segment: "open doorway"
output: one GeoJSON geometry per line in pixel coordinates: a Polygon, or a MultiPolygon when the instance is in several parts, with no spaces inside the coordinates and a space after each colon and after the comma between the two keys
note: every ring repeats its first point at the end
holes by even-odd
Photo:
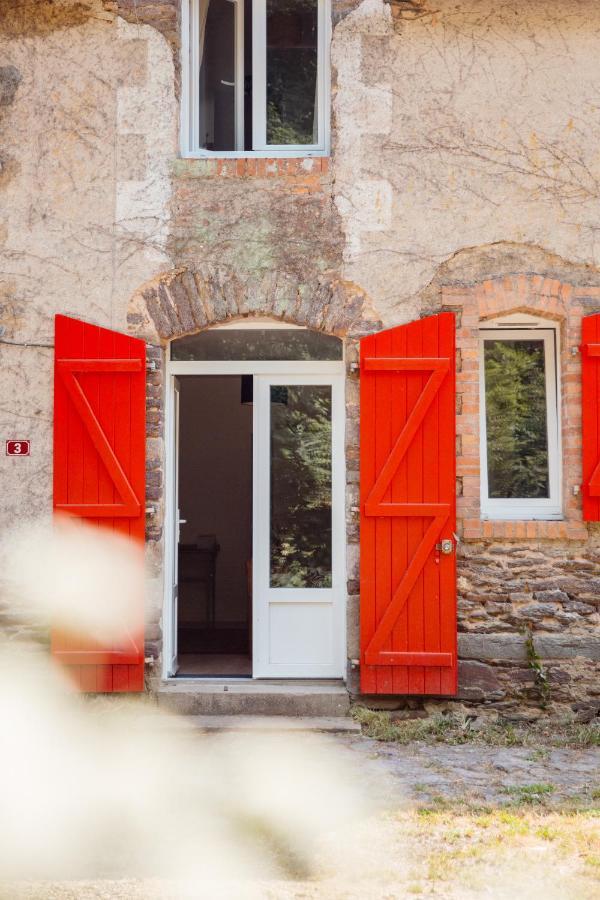
{"type": "Polygon", "coordinates": [[[167,562],[165,588],[165,677],[340,678],[345,670],[344,594],[345,590],[344,531],[344,376],[343,343],[336,337],[274,322],[243,321],[184,336],[170,342],[166,415],[167,442],[166,507],[167,562]]]}
{"type": "Polygon", "coordinates": [[[252,676],[252,496],[253,484],[252,461],[252,378],[241,375],[191,375],[179,377],[179,441],[178,456],[180,528],[178,550],[178,615],[177,620],[178,676],[252,676]]]}

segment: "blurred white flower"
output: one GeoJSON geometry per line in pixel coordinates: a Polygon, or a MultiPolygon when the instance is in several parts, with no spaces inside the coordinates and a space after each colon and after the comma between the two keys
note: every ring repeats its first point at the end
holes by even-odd
{"type": "Polygon", "coordinates": [[[96,527],[66,516],[57,516],[52,523],[34,522],[16,528],[4,536],[0,544],[0,579],[12,614],[24,620],[65,629],[106,642],[117,640],[132,630],[138,630],[143,616],[144,565],[142,548],[119,533],[96,527]]]}

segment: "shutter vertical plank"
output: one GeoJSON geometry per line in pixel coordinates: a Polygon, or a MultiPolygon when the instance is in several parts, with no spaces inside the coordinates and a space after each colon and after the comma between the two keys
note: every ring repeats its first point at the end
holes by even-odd
{"type": "Polygon", "coordinates": [[[444,313],[365,338],[361,342],[361,487],[360,628],[361,642],[360,675],[362,693],[455,695],[457,687],[456,616],[456,576],[454,544],[450,554],[441,553],[436,546],[441,540],[453,540],[455,528],[455,321],[452,313],[444,313]]]}
{"type": "MultiPolygon", "coordinates": [[[[129,472],[131,463],[130,445],[131,423],[131,407],[130,380],[125,373],[116,373],[113,380],[114,396],[113,437],[115,452],[122,464],[129,472]]],[[[114,351],[117,356],[130,357],[129,341],[125,335],[116,335],[114,351]]],[[[113,529],[129,537],[131,531],[131,524],[129,519],[122,518],[114,520],[113,529]]]]}
{"type": "MultiPolygon", "coordinates": [[[[99,470],[102,466],[89,434],[83,428],[83,494],[86,502],[97,503],[99,486],[99,470]]],[[[80,381],[94,414],[98,417],[99,413],[99,376],[93,373],[85,373],[80,376],[80,381]]],[[[99,329],[91,325],[83,329],[83,338],[82,359],[95,359],[100,358],[99,349],[99,329]]],[[[90,520],[91,525],[94,520],[90,520]]]]}
{"type": "MultiPolygon", "coordinates": [[[[448,498],[450,506],[450,515],[440,535],[441,539],[454,540],[456,526],[456,403],[454,377],[442,382],[439,393],[438,446],[440,464],[439,471],[439,497],[448,498]]],[[[457,566],[456,553],[449,555],[439,554],[439,592],[440,626],[439,638],[440,648],[450,648],[455,660],[457,659],[457,566]]],[[[450,371],[454,374],[456,363],[454,322],[439,321],[439,356],[450,360],[450,371]]],[[[456,695],[458,688],[458,672],[456,664],[453,668],[440,668],[440,695],[456,695]]]]}
{"type": "MultiPolygon", "coordinates": [[[[115,415],[114,400],[116,376],[98,378],[99,388],[98,419],[103,430],[110,444],[114,447],[115,415]]],[[[99,469],[98,490],[98,501],[102,503],[112,503],[116,501],[114,484],[104,465],[100,465],[99,469]]],[[[119,358],[115,346],[115,337],[114,333],[105,329],[100,329],[98,350],[100,358],[119,358]]]]}
{"type": "MultiPolygon", "coordinates": [[[[144,540],[145,513],[145,342],[58,314],[55,323],[54,503],[55,511],[84,519],[91,525],[118,532],[139,542],[144,540]]],[[[140,566],[139,613],[135,634],[124,634],[118,645],[106,646],[93,638],[52,632],[52,651],[56,659],[65,666],[79,689],[88,692],[143,691],[144,671],[143,625],[143,570],[140,566]]]]}
{"type": "MultiPolygon", "coordinates": [[[[376,523],[374,518],[364,518],[361,512],[360,545],[360,646],[365,647],[376,629],[375,601],[376,591],[376,523]]],[[[376,404],[375,379],[361,376],[360,387],[360,508],[363,509],[369,492],[375,481],[375,441],[377,421],[376,416],[377,408],[376,404]]],[[[361,688],[364,693],[371,694],[377,693],[377,672],[373,667],[367,669],[361,666],[361,688]]],[[[361,341],[361,354],[376,354],[375,336],[370,336],[361,341]]]]}
{"type": "MultiPolygon", "coordinates": [[[[112,431],[115,453],[125,468],[130,471],[130,444],[129,437],[131,429],[130,402],[130,379],[123,373],[116,373],[113,380],[113,400],[112,431]]],[[[127,692],[129,688],[128,670],[126,666],[113,666],[113,692],[127,692]]],[[[114,352],[116,357],[130,358],[130,353],[129,341],[125,335],[114,335],[114,352]]],[[[113,530],[125,537],[129,537],[131,528],[130,520],[125,518],[115,518],[112,522],[113,530]]]]}
{"type": "MultiPolygon", "coordinates": [[[[77,412],[67,399],[68,431],[68,502],[74,504],[83,502],[84,472],[84,437],[82,424],[77,412]]],[[[82,356],[84,351],[83,342],[83,324],[75,320],[69,320],[67,333],[66,352],[82,356]]],[[[64,651],[76,649],[72,635],[69,631],[62,638],[64,651]]],[[[76,669],[76,685],[81,689],[81,669],[79,665],[76,669]]]]}
{"type": "MultiPolygon", "coordinates": [[[[118,374],[110,375],[99,378],[99,390],[98,421],[110,445],[115,449],[115,454],[119,457],[118,449],[115,445],[115,423],[116,419],[115,400],[115,383],[118,378],[118,374]]],[[[114,483],[104,465],[99,465],[98,503],[113,503],[117,500],[114,483]]],[[[120,358],[116,348],[116,334],[108,329],[99,329],[98,358],[120,358]]],[[[98,692],[113,692],[113,675],[112,666],[104,666],[98,665],[96,675],[98,692]]],[[[110,530],[117,530],[116,525],[119,519],[106,519],[104,526],[110,530]]],[[[118,647],[113,643],[108,649],[112,652],[118,651],[118,647]]]]}
{"type": "MultiPolygon", "coordinates": [[[[440,650],[440,576],[439,569],[441,556],[436,550],[426,561],[423,574],[423,650],[435,652],[440,650]]],[[[423,422],[423,502],[436,502],[440,495],[439,482],[442,459],[439,448],[439,391],[432,401],[429,413],[423,422]]],[[[434,359],[439,357],[438,327],[439,321],[434,316],[423,320],[423,355],[434,359]]],[[[440,668],[428,666],[424,668],[423,678],[424,692],[429,695],[440,693],[440,668]]]]}
{"type": "MultiPolygon", "coordinates": [[[[593,521],[600,521],[600,409],[600,356],[589,356],[589,368],[594,374],[592,395],[589,402],[591,421],[591,433],[593,437],[592,451],[589,455],[590,461],[590,475],[588,493],[592,502],[590,513],[593,521]]],[[[600,354],[600,316],[595,316],[593,324],[594,340],[596,348],[600,354]]]]}
{"type": "Polygon", "coordinates": [[[113,666],[108,664],[107,665],[99,664],[95,666],[96,672],[96,692],[101,693],[109,693],[113,692],[113,666]]]}
{"type": "MultiPolygon", "coordinates": [[[[421,570],[407,600],[408,620],[408,641],[411,650],[424,651],[423,586],[423,570],[421,570]]],[[[410,475],[408,482],[407,502],[419,504],[423,502],[423,428],[419,428],[407,452],[407,462],[410,475]]],[[[407,325],[407,357],[423,358],[423,324],[419,321],[407,325]]],[[[423,537],[423,519],[418,516],[408,518],[408,558],[414,557],[423,537]]],[[[424,384],[428,377],[417,371],[408,373],[408,406],[413,407],[422,393],[424,384]]],[[[423,694],[425,689],[424,680],[424,669],[420,666],[414,666],[409,669],[409,694],[423,694]]]]}
{"type": "Polygon", "coordinates": [[[600,397],[600,313],[583,317],[582,324],[582,450],[582,472],[583,478],[582,493],[583,521],[600,521],[600,415],[599,411],[600,397]]]}
{"type": "MultiPolygon", "coordinates": [[[[377,518],[376,523],[376,541],[377,555],[375,609],[376,619],[380,619],[391,600],[392,585],[391,580],[392,557],[391,538],[391,523],[389,519],[377,518]]],[[[391,451],[391,377],[386,373],[375,381],[378,414],[376,428],[376,467],[381,470],[391,451]]],[[[382,667],[377,670],[377,693],[390,693],[392,685],[391,667],[382,667]]],[[[391,338],[389,332],[382,332],[376,335],[376,356],[389,356],[391,351],[391,338]]],[[[389,501],[389,488],[384,499],[389,501]]]]}
{"type": "MultiPolygon", "coordinates": [[[[408,548],[407,519],[402,517],[392,517],[392,585],[398,584],[408,563],[408,548]]],[[[406,378],[396,376],[394,380],[394,404],[392,410],[392,422],[405,422],[407,414],[407,389],[406,378]]],[[[401,502],[407,495],[408,471],[406,457],[401,462],[392,481],[391,503],[401,502]]],[[[405,609],[400,616],[392,633],[392,647],[394,651],[406,652],[408,648],[408,635],[407,614],[405,609]]],[[[403,694],[408,692],[408,668],[404,666],[392,666],[393,694],[403,694]]],[[[406,347],[406,329],[391,329],[391,357],[405,357],[407,352],[406,347]]]]}
{"type": "MultiPolygon", "coordinates": [[[[589,409],[591,442],[589,456],[589,474],[587,494],[590,502],[590,521],[600,521],[600,497],[594,487],[599,485],[598,470],[600,466],[600,437],[599,433],[600,423],[600,356],[591,356],[588,350],[588,367],[592,384],[592,389],[587,405],[589,409]]],[[[599,346],[600,330],[600,317],[594,315],[594,320],[590,324],[593,335],[592,339],[597,347],[599,346]]]]}

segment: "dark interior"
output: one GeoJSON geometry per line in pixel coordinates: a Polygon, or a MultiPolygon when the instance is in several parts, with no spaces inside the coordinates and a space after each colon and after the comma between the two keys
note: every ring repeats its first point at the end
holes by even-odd
{"type": "Polygon", "coordinates": [[[251,593],[252,537],[252,399],[247,376],[185,376],[180,378],[179,467],[179,507],[182,520],[178,553],[178,675],[210,675],[251,676],[251,637],[252,603],[251,593]]]}

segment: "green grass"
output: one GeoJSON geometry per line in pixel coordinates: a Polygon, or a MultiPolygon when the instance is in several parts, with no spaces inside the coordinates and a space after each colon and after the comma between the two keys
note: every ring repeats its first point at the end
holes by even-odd
{"type": "Polygon", "coordinates": [[[361,724],[363,735],[378,741],[408,744],[414,741],[440,742],[455,744],[479,743],[494,746],[523,746],[532,748],[532,758],[541,760],[548,757],[548,748],[557,747],[587,748],[600,746],[600,724],[563,723],[529,724],[518,727],[510,723],[494,722],[475,727],[473,719],[451,714],[438,714],[427,718],[396,721],[389,712],[379,711],[357,705],[352,708],[352,716],[361,724]]]}
{"type": "Polygon", "coordinates": [[[535,783],[531,784],[516,786],[507,786],[502,789],[502,793],[509,795],[513,798],[516,803],[531,804],[531,805],[543,803],[548,796],[554,793],[555,789],[554,785],[547,783],[535,783]]]}

